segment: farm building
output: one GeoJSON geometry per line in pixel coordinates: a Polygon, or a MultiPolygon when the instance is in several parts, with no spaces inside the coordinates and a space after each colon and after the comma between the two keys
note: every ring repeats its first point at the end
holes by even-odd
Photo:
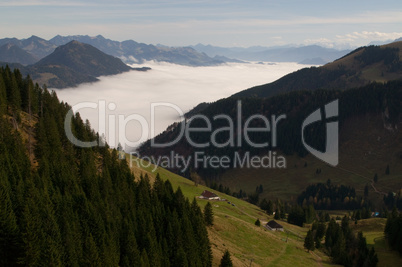
{"type": "Polygon", "coordinates": [[[276,221],[272,220],[268,222],[265,227],[270,230],[273,231],[284,231],[284,230],[283,226],[277,223],[276,221]]]}
{"type": "Polygon", "coordinates": [[[207,190],[204,190],[200,197],[198,198],[202,199],[215,200],[220,200],[220,197],[214,193],[207,190]]]}

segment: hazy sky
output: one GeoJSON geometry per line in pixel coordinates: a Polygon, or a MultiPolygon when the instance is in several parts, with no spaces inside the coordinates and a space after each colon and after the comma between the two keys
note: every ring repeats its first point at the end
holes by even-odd
{"type": "Polygon", "coordinates": [[[10,37],[27,38],[33,34],[48,39],[58,34],[63,35],[87,34],[93,36],[100,34],[107,38],[121,41],[131,39],[146,43],[180,46],[201,43],[222,46],[249,46],[260,45],[267,46],[289,44],[320,44],[338,47],[367,45],[370,41],[395,39],[402,36],[402,5],[400,0],[391,1],[369,0],[361,1],[327,0],[281,1],[260,0],[256,1],[194,0],[93,0],[81,1],[32,0],[6,1],[0,0],[0,37],[10,37]]]}

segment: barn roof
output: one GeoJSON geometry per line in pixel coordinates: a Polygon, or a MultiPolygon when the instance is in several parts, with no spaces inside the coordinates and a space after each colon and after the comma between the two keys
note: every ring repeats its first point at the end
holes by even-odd
{"type": "Polygon", "coordinates": [[[201,195],[205,198],[211,198],[218,197],[216,194],[207,190],[206,191],[205,189],[201,195]]]}
{"type": "Polygon", "coordinates": [[[275,221],[273,220],[270,221],[266,224],[271,228],[282,228],[284,227],[275,221]]]}

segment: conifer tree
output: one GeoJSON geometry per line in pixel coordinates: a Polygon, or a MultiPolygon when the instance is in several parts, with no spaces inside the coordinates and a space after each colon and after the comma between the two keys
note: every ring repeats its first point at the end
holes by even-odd
{"type": "Polygon", "coordinates": [[[233,267],[233,265],[230,254],[228,250],[227,249],[224,253],[224,254],[221,259],[221,261],[219,267],[233,267]]]}
{"type": "Polygon", "coordinates": [[[99,255],[98,247],[97,246],[91,233],[86,239],[85,241],[84,250],[84,254],[83,252],[84,258],[83,263],[87,266],[99,266],[102,264],[101,259],[99,255]]]}
{"type": "Polygon", "coordinates": [[[369,194],[369,189],[367,183],[364,188],[364,197],[366,197],[367,198],[369,194]]]}
{"type": "Polygon", "coordinates": [[[276,208],[275,212],[274,219],[279,220],[280,218],[280,212],[278,208],[276,208]]]}
{"type": "Polygon", "coordinates": [[[10,198],[9,185],[3,168],[0,172],[0,266],[11,266],[16,264],[16,259],[20,256],[19,253],[20,238],[19,229],[17,223],[17,219],[13,210],[11,200],[10,198]]]}
{"type": "Polygon", "coordinates": [[[323,222],[319,222],[317,226],[317,228],[315,234],[315,240],[314,238],[316,248],[320,248],[321,247],[321,243],[323,236],[324,238],[326,228],[326,224],[323,222]]]}
{"type": "Polygon", "coordinates": [[[213,224],[214,219],[213,216],[213,211],[212,206],[209,201],[205,206],[204,211],[204,216],[205,224],[208,226],[212,226],[213,224]]]}
{"type": "Polygon", "coordinates": [[[307,233],[306,238],[305,236],[304,247],[309,251],[313,251],[315,247],[314,244],[314,238],[312,230],[309,230],[307,233]]]}
{"type": "Polygon", "coordinates": [[[0,115],[4,114],[6,113],[7,105],[7,94],[5,84],[4,82],[2,73],[0,73],[0,115]]]}
{"type": "Polygon", "coordinates": [[[14,73],[11,73],[10,80],[10,86],[9,93],[8,97],[10,106],[15,110],[20,109],[21,105],[21,100],[20,91],[18,87],[17,81],[15,76],[14,73]]]}
{"type": "Polygon", "coordinates": [[[151,267],[147,253],[145,249],[144,248],[141,254],[141,262],[140,266],[143,267],[151,267]]]}
{"type": "Polygon", "coordinates": [[[183,248],[184,247],[179,247],[176,257],[176,260],[174,266],[179,266],[188,267],[189,265],[188,260],[186,256],[186,254],[183,248]]]}

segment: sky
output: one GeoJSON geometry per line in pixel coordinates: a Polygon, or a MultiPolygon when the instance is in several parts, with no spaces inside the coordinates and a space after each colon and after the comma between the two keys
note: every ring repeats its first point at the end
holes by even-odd
{"type": "Polygon", "coordinates": [[[386,41],[402,37],[402,4],[400,0],[391,1],[367,0],[363,1],[339,0],[335,1],[317,0],[292,1],[288,0],[281,1],[261,0],[254,1],[194,0],[98,0],[81,1],[32,0],[6,1],[0,0],[0,38],[10,37],[27,38],[34,34],[47,40],[57,35],[86,35],[95,36],[99,34],[107,38],[120,41],[133,39],[138,42],[176,46],[194,45],[198,43],[229,47],[235,47],[320,44],[327,47],[342,48],[350,48],[365,45],[373,41],[386,41]]]}

